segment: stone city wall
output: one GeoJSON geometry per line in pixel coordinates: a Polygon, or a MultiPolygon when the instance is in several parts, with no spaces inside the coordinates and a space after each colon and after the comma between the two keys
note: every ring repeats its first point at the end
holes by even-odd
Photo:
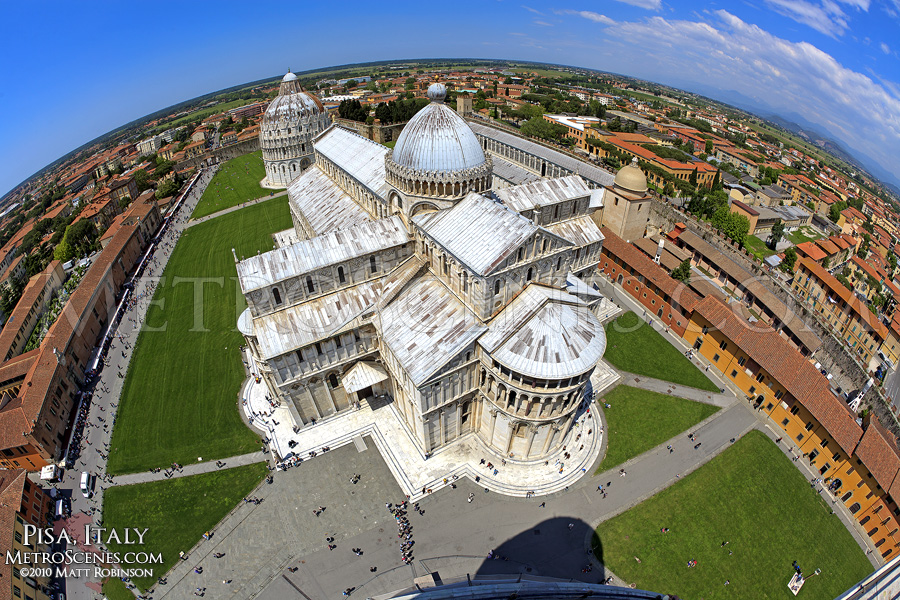
{"type": "Polygon", "coordinates": [[[215,164],[220,162],[224,162],[243,155],[254,152],[260,149],[259,141],[258,137],[254,137],[243,141],[209,150],[198,156],[178,162],[174,168],[179,171],[186,168],[193,168],[203,165],[215,164]]]}

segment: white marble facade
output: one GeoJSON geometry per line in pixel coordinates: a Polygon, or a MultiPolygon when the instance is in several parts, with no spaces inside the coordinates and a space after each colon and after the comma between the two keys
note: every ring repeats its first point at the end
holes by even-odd
{"type": "Polygon", "coordinates": [[[473,434],[499,455],[518,460],[538,460],[563,446],[607,342],[597,312],[601,297],[592,284],[604,239],[593,219],[600,205],[597,194],[577,174],[489,190],[491,163],[465,121],[443,102],[443,85],[428,90],[432,101],[405,128],[394,151],[334,125],[314,142],[314,163],[287,186],[297,242],[237,262],[238,277],[248,305],[238,324],[269,394],[284,401],[299,428],[364,403],[374,406],[391,402],[419,449],[426,454],[473,434]]]}

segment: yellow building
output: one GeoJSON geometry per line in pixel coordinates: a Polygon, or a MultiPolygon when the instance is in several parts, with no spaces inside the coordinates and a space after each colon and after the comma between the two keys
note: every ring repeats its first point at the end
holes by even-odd
{"type": "Polygon", "coordinates": [[[867,365],[883,345],[888,335],[887,327],[879,321],[877,317],[858,297],[821,266],[805,257],[800,257],[797,261],[792,287],[796,295],[810,305],[832,328],[837,336],[844,340],[851,349],[855,351],[867,365]]]}
{"type": "Polygon", "coordinates": [[[892,437],[874,420],[864,419],[864,428],[857,424],[854,413],[831,390],[825,377],[791,345],[770,328],[757,327],[737,316],[729,306],[710,295],[697,305],[683,337],[725,377],[740,389],[757,409],[767,414],[799,450],[804,461],[816,468],[830,494],[846,506],[884,558],[896,556],[900,542],[896,517],[900,511],[894,499],[900,492],[900,457],[892,437]]]}

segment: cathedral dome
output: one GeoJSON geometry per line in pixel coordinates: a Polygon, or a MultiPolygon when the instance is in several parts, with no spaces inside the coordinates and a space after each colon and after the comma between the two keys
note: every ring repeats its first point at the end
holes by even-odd
{"type": "Polygon", "coordinates": [[[645,194],[648,189],[646,177],[638,166],[636,158],[633,158],[631,163],[621,168],[616,175],[614,181],[614,185],[626,191],[641,194],[645,194]]]}
{"type": "Polygon", "coordinates": [[[406,125],[398,138],[392,154],[392,159],[397,165],[420,171],[452,172],[477,167],[484,164],[486,160],[484,153],[478,140],[469,126],[457,113],[443,102],[446,95],[446,87],[438,82],[429,87],[427,95],[431,103],[419,111],[406,125]]]}

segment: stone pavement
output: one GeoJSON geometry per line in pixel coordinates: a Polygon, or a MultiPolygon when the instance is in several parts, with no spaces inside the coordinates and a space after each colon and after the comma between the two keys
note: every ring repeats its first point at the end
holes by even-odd
{"type": "Polygon", "coordinates": [[[304,462],[312,460],[311,451],[321,456],[323,447],[335,449],[368,435],[382,455],[405,495],[417,499],[467,477],[492,491],[515,496],[548,494],[571,485],[587,472],[600,453],[602,434],[601,416],[597,408],[582,411],[570,435],[572,440],[568,445],[571,458],[566,460],[562,458],[563,451],[539,461],[523,461],[504,459],[486,447],[476,435],[472,434],[445,448],[439,449],[427,458],[412,438],[392,402],[374,400],[362,403],[359,409],[341,413],[294,432],[292,420],[286,407],[273,407],[266,397],[266,387],[251,376],[242,390],[242,406],[251,425],[273,440],[271,446],[282,458],[292,454],[304,462]],[[495,464],[496,474],[480,463],[482,458],[495,464]],[[576,435],[579,439],[577,449],[574,440],[576,435]],[[297,442],[291,450],[289,441],[297,442]]]}
{"type": "Polygon", "coordinates": [[[695,401],[722,407],[727,407],[738,401],[733,393],[718,393],[673,383],[645,376],[629,373],[622,371],[618,371],[622,378],[622,384],[664,394],[668,394],[695,401]]]}
{"type": "MultiPolygon", "coordinates": [[[[103,479],[115,416],[124,380],[141,325],[151,304],[154,285],[162,272],[191,213],[216,169],[214,167],[200,174],[191,193],[185,198],[177,214],[173,218],[166,234],[159,243],[143,277],[135,282],[132,305],[115,330],[116,335],[95,383],[82,439],[80,456],[73,469],[67,470],[58,486],[59,493],[72,499],[72,518],[61,522],[70,531],[83,530],[83,520],[89,518],[97,525],[100,521],[100,514],[105,488],[119,483],[114,477],[111,482],[103,479]],[[79,490],[81,471],[87,471],[98,476],[92,498],[84,498],[79,490]]],[[[98,581],[70,577],[65,582],[66,597],[78,600],[91,600],[102,597],[95,589],[98,581]]]]}
{"type": "MultiPolygon", "coordinates": [[[[225,463],[220,469],[214,461],[205,461],[192,464],[184,465],[182,469],[172,474],[172,478],[183,477],[205,473],[247,465],[268,460],[268,454],[258,451],[256,452],[231,457],[221,461],[225,463]]],[[[114,478],[114,485],[119,486],[136,484],[169,479],[165,476],[166,470],[155,473],[148,471],[137,473],[121,475],[114,478]]]]}
{"type": "MultiPolygon", "coordinates": [[[[185,229],[231,212],[233,212],[249,206],[261,203],[287,194],[287,190],[283,190],[283,191],[248,201],[241,204],[230,207],[197,219],[192,219],[185,225],[185,229]]],[[[190,212],[192,212],[194,207],[192,207],[190,212]]]]}

